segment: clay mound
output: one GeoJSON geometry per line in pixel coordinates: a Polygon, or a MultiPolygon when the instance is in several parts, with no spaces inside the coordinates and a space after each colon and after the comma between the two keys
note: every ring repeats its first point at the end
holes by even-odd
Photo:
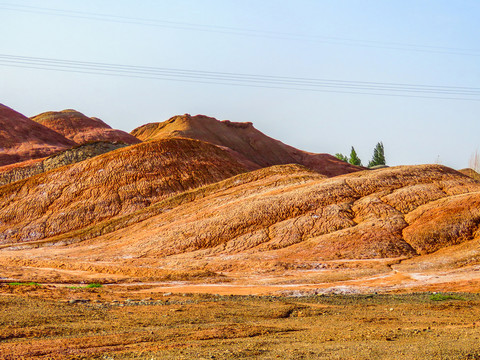
{"type": "Polygon", "coordinates": [[[327,176],[334,176],[358,171],[364,169],[344,162],[328,154],[314,154],[305,152],[284,144],[277,140],[270,138],[253,127],[251,122],[242,123],[226,121],[219,121],[214,118],[201,115],[193,116],[187,114],[180,116],[176,116],[164,122],[147,124],[132,131],[131,134],[143,141],[172,137],[185,137],[205,141],[231,149],[236,158],[252,170],[257,168],[275,165],[295,163],[300,164],[327,176]]]}
{"type": "Polygon", "coordinates": [[[29,119],[21,114],[0,103],[0,166],[16,163],[17,162],[45,157],[57,152],[67,149],[75,145],[75,143],[56,132],[48,128],[29,119]]]}
{"type": "Polygon", "coordinates": [[[0,167],[0,186],[24,179],[51,170],[67,165],[79,162],[105,153],[120,148],[127,146],[127,144],[121,143],[95,142],[76,146],[72,148],[50,156],[51,157],[25,161],[0,167]]]}
{"type": "Polygon", "coordinates": [[[96,253],[103,253],[103,260],[128,257],[129,266],[144,266],[148,264],[176,270],[207,269],[211,271],[268,271],[276,269],[317,269],[329,261],[352,261],[374,259],[406,259],[433,252],[455,244],[469,242],[479,235],[480,216],[476,210],[480,202],[480,184],[454,170],[438,165],[408,166],[366,171],[327,179],[314,174],[299,166],[290,165],[259,170],[226,180],[192,192],[177,195],[142,210],[133,217],[126,217],[115,223],[105,224],[100,236],[80,244],[70,250],[64,250],[67,255],[72,251],[89,260],[96,253]],[[438,224],[431,222],[432,218],[439,220],[438,224]]]}
{"type": "Polygon", "coordinates": [[[120,142],[128,144],[136,144],[140,142],[137,138],[123,131],[113,129],[101,120],[93,117],[90,118],[77,111],[69,109],[57,112],[46,112],[33,117],[31,119],[59,133],[78,144],[83,144],[96,141],[120,142]]]}
{"type": "Polygon", "coordinates": [[[247,170],[225,151],[214,145],[190,139],[165,139],[146,143],[142,143],[123,148],[71,165],[61,167],[57,169],[0,187],[0,239],[2,243],[20,242],[37,240],[78,229],[114,216],[128,214],[174,194],[222,180],[247,170]]]}

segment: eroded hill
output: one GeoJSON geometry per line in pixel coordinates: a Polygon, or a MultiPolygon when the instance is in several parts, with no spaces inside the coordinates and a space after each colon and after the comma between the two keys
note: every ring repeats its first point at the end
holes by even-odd
{"type": "Polygon", "coordinates": [[[77,111],[70,109],[56,112],[53,111],[42,113],[31,118],[32,120],[45,126],[59,133],[78,144],[83,144],[96,141],[119,142],[129,144],[136,144],[140,142],[137,138],[123,131],[114,129],[100,119],[92,117],[88,117],[77,111]]]}
{"type": "Polygon", "coordinates": [[[183,137],[196,139],[209,142],[230,149],[236,158],[251,170],[274,165],[296,163],[307,167],[327,176],[333,176],[362,170],[362,168],[343,162],[328,154],[314,154],[299,150],[267,136],[254,128],[253,123],[245,122],[218,121],[214,118],[201,115],[194,116],[187,115],[175,116],[165,122],[145,124],[130,133],[143,141],[173,137],[183,137]]]}
{"type": "Polygon", "coordinates": [[[167,259],[171,257],[184,266],[191,266],[193,259],[210,259],[209,267],[216,270],[246,263],[251,259],[256,263],[280,263],[284,262],[314,268],[323,261],[335,259],[365,259],[411,257],[432,252],[445,247],[471,240],[475,237],[480,221],[480,208],[477,203],[480,199],[480,185],[455,171],[444,167],[432,166],[402,167],[363,172],[327,179],[315,176],[300,167],[288,166],[281,171],[270,169],[259,170],[263,176],[227,189],[218,188],[211,194],[179,206],[123,230],[96,240],[105,251],[125,255],[167,259]],[[181,261],[185,256],[190,261],[181,261]]]}

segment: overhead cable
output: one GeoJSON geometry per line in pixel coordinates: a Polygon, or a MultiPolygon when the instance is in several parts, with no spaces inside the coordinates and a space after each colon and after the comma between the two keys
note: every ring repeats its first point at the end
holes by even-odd
{"type": "Polygon", "coordinates": [[[307,91],[317,91],[377,95],[450,99],[480,101],[480,88],[475,87],[417,84],[346,80],[319,78],[296,77],[209,71],[186,69],[129,65],[79,61],[49,58],[20,56],[5,54],[0,54],[0,66],[18,67],[44,70],[126,77],[180,81],[198,83],[283,89],[307,91]]]}

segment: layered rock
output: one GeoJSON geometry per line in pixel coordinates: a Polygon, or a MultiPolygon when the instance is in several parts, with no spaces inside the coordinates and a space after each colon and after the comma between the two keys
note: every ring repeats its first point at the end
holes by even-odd
{"type": "Polygon", "coordinates": [[[291,268],[314,269],[329,261],[350,261],[380,259],[407,259],[434,252],[456,244],[471,242],[479,236],[480,215],[477,210],[480,200],[480,184],[454,170],[437,165],[409,166],[359,172],[329,179],[299,165],[281,165],[241,174],[220,182],[185,192],[178,192],[136,212],[113,218],[82,229],[51,238],[50,242],[87,241],[84,246],[80,245],[86,259],[94,256],[90,248],[110,259],[129,258],[129,266],[143,266],[149,264],[175,269],[208,269],[214,271],[243,271],[291,268]]]}

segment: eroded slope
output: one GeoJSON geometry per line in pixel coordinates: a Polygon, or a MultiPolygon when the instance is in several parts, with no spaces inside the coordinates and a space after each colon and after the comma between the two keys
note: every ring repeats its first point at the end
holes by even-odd
{"type": "MultiPolygon", "coordinates": [[[[195,258],[204,259],[214,255],[217,260],[236,254],[252,258],[257,257],[282,259],[291,262],[311,262],[312,266],[322,260],[337,259],[361,259],[407,257],[434,251],[443,246],[472,239],[479,222],[476,216],[469,218],[459,215],[457,207],[444,207],[444,202],[462,203],[462,196],[480,197],[480,185],[455,171],[444,167],[432,165],[430,166],[404,167],[367,171],[329,179],[310,178],[302,181],[280,182],[268,178],[211,195],[175,209],[117,233],[104,243],[116,242],[116,246],[125,245],[124,253],[155,257],[167,257],[182,254],[194,254],[195,258]],[[451,227],[472,229],[449,242],[439,239],[432,239],[437,245],[433,247],[425,246],[419,239],[429,236],[427,223],[420,215],[435,211],[442,212],[441,223],[451,227]]],[[[465,206],[463,212],[473,212],[476,206],[465,206]]]]}
{"type": "Polygon", "coordinates": [[[89,143],[73,147],[45,158],[25,161],[0,167],[0,186],[24,179],[63,166],[71,164],[91,158],[113,150],[127,146],[127,144],[121,143],[99,142],[89,143]]]}
{"type": "Polygon", "coordinates": [[[66,166],[10,184],[0,187],[0,238],[2,243],[22,242],[42,239],[90,225],[117,215],[128,214],[176,193],[224,179],[247,170],[225,151],[214,145],[190,139],[167,139],[125,147],[72,165],[66,166]]]}
{"type": "MultiPolygon", "coordinates": [[[[451,288],[453,282],[472,288],[464,279],[474,279],[480,260],[478,248],[480,216],[479,211],[480,183],[453,170],[439,165],[407,166],[359,172],[329,179],[299,165],[281,165],[240,174],[219,182],[166,196],[148,206],[100,221],[80,229],[44,239],[44,243],[70,245],[30,248],[41,244],[3,247],[0,258],[0,266],[14,266],[34,278],[43,279],[55,276],[62,279],[92,276],[109,279],[156,281],[163,280],[225,281],[234,278],[242,284],[268,284],[273,292],[277,282],[284,284],[293,282],[302,288],[306,283],[321,282],[304,288],[327,287],[333,281],[340,286],[363,286],[373,290],[406,286],[423,289],[432,278],[434,290],[451,288]],[[418,275],[427,270],[431,275],[418,275]]],[[[15,271],[6,269],[8,274],[15,271]]]]}

